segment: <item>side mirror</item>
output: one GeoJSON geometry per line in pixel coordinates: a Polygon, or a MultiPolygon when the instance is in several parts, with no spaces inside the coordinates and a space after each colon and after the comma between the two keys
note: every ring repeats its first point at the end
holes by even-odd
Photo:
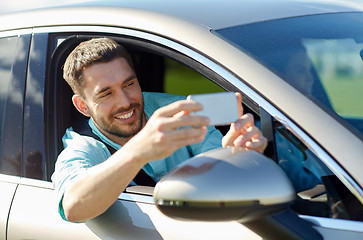
{"type": "Polygon", "coordinates": [[[240,222],[245,222],[252,221],[263,218],[273,213],[278,212],[286,208],[295,199],[295,192],[289,180],[286,175],[277,165],[274,161],[254,151],[247,151],[245,150],[237,152],[232,148],[220,148],[196,156],[178,166],[159,181],[154,190],[154,199],[158,209],[166,215],[176,219],[214,221],[238,220],[240,222]]]}

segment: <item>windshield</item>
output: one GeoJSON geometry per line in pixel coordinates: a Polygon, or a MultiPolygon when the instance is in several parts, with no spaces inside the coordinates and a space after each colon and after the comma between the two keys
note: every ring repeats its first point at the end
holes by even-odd
{"type": "Polygon", "coordinates": [[[363,132],[363,13],[339,13],[291,18],[252,24],[217,30],[217,34],[231,42],[266,66],[305,95],[310,98],[329,113],[340,120],[362,139],[363,132]]]}

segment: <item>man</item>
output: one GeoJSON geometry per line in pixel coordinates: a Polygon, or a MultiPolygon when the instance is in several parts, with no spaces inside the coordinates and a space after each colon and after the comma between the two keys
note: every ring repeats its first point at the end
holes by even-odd
{"type": "MultiPolygon", "coordinates": [[[[83,136],[68,128],[63,140],[65,148],[59,156],[56,165],[56,169],[52,178],[59,197],[59,212],[65,220],[77,222],[85,221],[103,213],[116,201],[120,193],[131,183],[141,168],[156,181],[179,163],[196,154],[222,146],[246,147],[261,152],[266,148],[267,142],[255,125],[251,115],[242,115],[242,106],[240,106],[240,120],[232,124],[230,129],[224,138],[214,127],[207,127],[210,119],[203,117],[188,114],[192,112],[201,110],[202,106],[196,102],[183,100],[179,97],[167,94],[155,93],[142,93],[130,57],[124,48],[111,39],[104,38],[90,40],[82,43],[74,49],[67,59],[64,66],[64,78],[74,91],[72,99],[74,105],[80,113],[90,118],[89,124],[94,134],[99,137],[101,141],[87,136],[83,136]],[[105,143],[118,150],[112,156],[105,143]]],[[[241,99],[241,94],[236,94],[240,103],[241,99]]]]}

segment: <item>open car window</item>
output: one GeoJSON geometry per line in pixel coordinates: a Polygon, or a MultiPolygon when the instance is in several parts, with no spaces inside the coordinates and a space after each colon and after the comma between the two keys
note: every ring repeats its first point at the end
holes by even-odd
{"type": "MultiPolygon", "coordinates": [[[[205,67],[200,63],[180,53],[166,48],[161,50],[159,46],[151,44],[142,43],[116,36],[111,36],[117,41],[127,48],[133,58],[135,70],[143,92],[161,92],[184,96],[195,94],[229,91],[233,90],[232,86],[224,84],[224,87],[219,83],[223,83],[215,72],[205,67]]],[[[62,67],[67,56],[79,43],[94,37],[102,37],[102,35],[97,34],[78,34],[74,33],[69,35],[55,35],[50,37],[55,49],[51,57],[51,64],[50,77],[55,79],[54,86],[48,85],[52,89],[47,93],[56,106],[57,111],[54,112],[55,126],[58,137],[55,139],[57,144],[54,159],[63,148],[61,137],[72,122],[77,122],[79,118],[84,118],[74,107],[71,101],[73,93],[71,89],[64,80],[62,74],[62,67]]],[[[246,106],[245,111],[249,110],[246,106]]]]}
{"type": "MultiPolygon", "coordinates": [[[[220,81],[221,77],[195,60],[185,56],[180,53],[166,48],[161,50],[159,46],[132,41],[115,35],[113,38],[127,48],[133,58],[135,70],[139,80],[142,90],[150,92],[161,92],[185,96],[193,94],[209,93],[227,91],[233,91],[232,87],[220,81]]],[[[62,73],[62,67],[66,58],[73,49],[81,42],[89,39],[93,37],[102,37],[102,35],[96,34],[81,34],[73,33],[68,35],[50,34],[50,41],[54,47],[54,51],[51,57],[51,69],[49,73],[51,77],[55,79],[54,86],[48,85],[51,88],[48,94],[56,107],[53,118],[56,131],[55,141],[54,162],[63,147],[61,139],[67,128],[84,117],[75,109],[71,101],[72,91],[63,78],[62,73]]],[[[222,133],[227,133],[229,126],[219,128],[222,133]]],[[[253,111],[245,106],[245,111],[253,111]]]]}

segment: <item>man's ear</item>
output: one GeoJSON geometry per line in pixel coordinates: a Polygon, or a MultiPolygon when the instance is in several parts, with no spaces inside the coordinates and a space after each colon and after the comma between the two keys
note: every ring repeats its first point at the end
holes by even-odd
{"type": "Polygon", "coordinates": [[[73,104],[79,112],[88,117],[91,117],[90,112],[86,104],[83,100],[79,95],[75,94],[74,96],[73,94],[72,100],[73,104]]]}

